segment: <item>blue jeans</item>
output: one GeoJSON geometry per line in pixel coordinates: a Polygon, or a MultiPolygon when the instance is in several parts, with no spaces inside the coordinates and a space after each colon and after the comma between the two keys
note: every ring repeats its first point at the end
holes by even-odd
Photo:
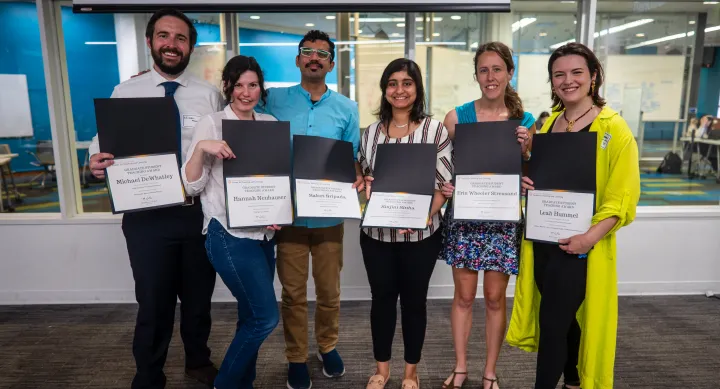
{"type": "Polygon", "coordinates": [[[258,351],[264,341],[279,323],[279,312],[273,285],[275,266],[275,241],[244,239],[231,236],[217,220],[213,219],[209,225],[205,245],[210,260],[215,269],[238,302],[238,320],[235,334],[220,368],[215,383],[216,389],[236,388],[253,388],[258,351]]]}

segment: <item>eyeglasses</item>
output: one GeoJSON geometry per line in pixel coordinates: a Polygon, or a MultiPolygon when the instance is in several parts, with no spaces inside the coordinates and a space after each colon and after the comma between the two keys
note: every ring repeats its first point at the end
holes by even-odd
{"type": "Polygon", "coordinates": [[[328,51],[317,49],[310,48],[306,47],[302,47],[299,51],[300,55],[301,55],[305,57],[310,57],[314,54],[312,53],[317,53],[319,59],[326,60],[330,58],[332,54],[328,51]]]}

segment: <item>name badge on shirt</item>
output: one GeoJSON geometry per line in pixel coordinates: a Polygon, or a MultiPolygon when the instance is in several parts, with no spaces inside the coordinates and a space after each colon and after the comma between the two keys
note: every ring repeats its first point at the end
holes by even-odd
{"type": "Polygon", "coordinates": [[[182,115],[182,127],[185,128],[194,128],[201,116],[199,115],[182,115]]]}

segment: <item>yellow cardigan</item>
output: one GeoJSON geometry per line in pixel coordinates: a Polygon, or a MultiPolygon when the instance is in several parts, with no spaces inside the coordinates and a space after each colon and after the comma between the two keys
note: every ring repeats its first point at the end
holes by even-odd
{"type": "MultiPolygon", "coordinates": [[[[590,132],[597,132],[596,195],[597,212],[593,218],[593,224],[614,216],[620,219],[613,228],[588,254],[587,283],[585,300],[576,315],[582,331],[578,370],[582,389],[611,389],[613,385],[613,374],[616,344],[618,312],[618,301],[616,263],[616,231],[634,220],[640,193],[638,150],[636,142],[625,120],[615,110],[605,107],[591,125],[590,132]]],[[[529,352],[537,352],[539,340],[539,318],[540,296],[534,280],[533,249],[532,242],[522,240],[520,266],[516,286],[512,315],[506,339],[509,344],[529,352]]],[[[562,111],[554,113],[547,121],[539,133],[545,133],[562,111]]]]}

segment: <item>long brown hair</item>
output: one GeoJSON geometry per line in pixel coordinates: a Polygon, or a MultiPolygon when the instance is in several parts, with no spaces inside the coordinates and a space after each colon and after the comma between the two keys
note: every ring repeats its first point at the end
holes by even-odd
{"type": "MultiPolygon", "coordinates": [[[[481,45],[476,51],[474,59],[475,75],[477,80],[477,69],[479,57],[486,52],[494,52],[502,59],[506,66],[509,74],[515,71],[515,66],[512,57],[512,51],[508,46],[500,42],[491,42],[481,45]]],[[[509,113],[509,118],[522,118],[524,114],[523,104],[517,92],[512,87],[510,83],[509,79],[504,95],[504,101],[509,113]]]]}
{"type": "MultiPolygon", "coordinates": [[[[549,80],[552,89],[552,66],[557,59],[565,56],[574,55],[582,56],[586,61],[591,77],[594,77],[595,82],[594,91],[592,88],[589,94],[597,107],[603,108],[607,102],[598,94],[604,80],[604,73],[602,65],[592,50],[580,43],[572,42],[560,47],[553,52],[548,63],[548,68],[549,80]]],[[[565,108],[564,104],[557,94],[552,91],[553,111],[559,111],[565,108]]]]}

